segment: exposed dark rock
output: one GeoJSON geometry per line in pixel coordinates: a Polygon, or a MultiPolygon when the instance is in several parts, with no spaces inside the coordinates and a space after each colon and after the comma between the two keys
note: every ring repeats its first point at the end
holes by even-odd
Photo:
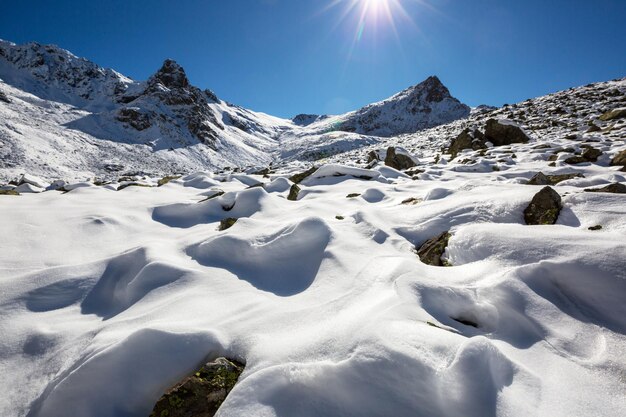
{"type": "Polygon", "coordinates": [[[134,108],[121,108],[118,112],[117,116],[117,120],[126,123],[135,129],[141,131],[147,129],[151,126],[150,116],[134,108]]]}
{"type": "Polygon", "coordinates": [[[580,173],[563,174],[551,175],[546,175],[541,172],[539,172],[530,179],[527,184],[530,185],[555,185],[563,181],[575,178],[584,178],[584,175],[580,173]]]}
{"type": "Polygon", "coordinates": [[[600,120],[605,121],[613,120],[622,118],[626,118],[626,108],[617,108],[619,109],[614,109],[606,112],[602,114],[599,118],[600,120]]]}
{"type": "Polygon", "coordinates": [[[619,183],[613,183],[611,184],[600,188],[586,189],[583,191],[590,192],[598,192],[609,193],[626,194],[626,185],[619,183]]]}
{"type": "Polygon", "coordinates": [[[304,172],[296,174],[290,177],[289,176],[289,180],[296,184],[298,184],[304,180],[306,178],[316,172],[318,168],[314,166],[304,172]]]}
{"type": "Polygon", "coordinates": [[[583,151],[582,156],[583,158],[590,162],[596,162],[598,158],[602,155],[602,151],[592,147],[586,147],[588,148],[583,151]]]}
{"type": "Polygon", "coordinates": [[[141,187],[150,188],[151,186],[147,184],[132,182],[130,183],[128,183],[120,185],[117,189],[117,191],[120,191],[125,189],[129,187],[141,187]]]}
{"type": "Polygon", "coordinates": [[[616,154],[612,159],[610,164],[613,166],[626,166],[626,150],[622,150],[622,151],[616,154]]]}
{"type": "Polygon", "coordinates": [[[451,153],[452,159],[456,158],[459,153],[464,149],[470,149],[477,150],[486,148],[484,136],[480,130],[476,129],[472,130],[473,129],[466,128],[454,139],[452,141],[447,151],[450,155],[451,153]]]}
{"type": "Polygon", "coordinates": [[[167,88],[184,88],[189,87],[189,81],[183,68],[177,63],[170,59],[166,59],[161,68],[153,75],[152,80],[160,83],[167,88]]]}
{"type": "Polygon", "coordinates": [[[592,121],[589,125],[589,127],[586,132],[587,133],[591,133],[600,132],[602,129],[594,123],[592,121]]]}
{"type": "Polygon", "coordinates": [[[226,398],[237,382],[244,368],[243,364],[223,358],[219,358],[206,364],[192,375],[186,378],[167,391],[157,402],[149,417],[210,417],[215,415],[226,398]]]}
{"type": "Polygon", "coordinates": [[[380,161],[380,158],[377,152],[373,150],[368,153],[368,158],[367,162],[368,164],[373,162],[376,161],[380,161]]]}
{"type": "Polygon", "coordinates": [[[551,187],[547,186],[534,196],[528,207],[524,211],[524,218],[527,225],[548,225],[555,224],[562,208],[561,196],[555,191],[551,187]]]}
{"type": "Polygon", "coordinates": [[[421,261],[426,264],[434,266],[450,266],[447,262],[441,259],[441,257],[445,251],[449,241],[451,234],[447,231],[425,242],[417,249],[417,253],[421,261]]]}
{"type": "Polygon", "coordinates": [[[180,178],[180,176],[166,176],[158,180],[158,186],[160,187],[170,182],[171,181],[176,180],[180,178]]]}
{"type": "Polygon", "coordinates": [[[492,142],[494,146],[509,145],[515,143],[527,143],[530,139],[521,128],[509,121],[502,121],[494,119],[489,119],[486,123],[485,132],[484,136],[486,141],[492,142]]]}
{"type": "Polygon", "coordinates": [[[351,193],[347,195],[346,198],[355,198],[360,196],[362,194],[358,193],[351,193]]]}
{"type": "Polygon", "coordinates": [[[588,230],[593,231],[603,230],[602,229],[602,225],[594,225],[596,226],[589,227],[588,230]]]}
{"type": "Polygon", "coordinates": [[[293,123],[300,126],[307,126],[315,122],[328,118],[329,117],[325,115],[319,116],[321,115],[307,114],[297,114],[292,120],[293,123]]]}
{"type": "Polygon", "coordinates": [[[287,198],[288,200],[293,201],[297,201],[298,197],[299,194],[301,190],[300,188],[297,184],[293,184],[290,188],[289,194],[287,198]]]}
{"type": "Polygon", "coordinates": [[[222,220],[221,219],[220,224],[218,230],[221,231],[222,231],[226,230],[230,228],[236,223],[238,219],[236,218],[226,218],[222,220]]]}
{"type": "Polygon", "coordinates": [[[397,154],[395,147],[388,147],[386,157],[384,163],[388,166],[398,170],[405,170],[417,166],[409,156],[402,154],[397,154]]]}
{"type": "Polygon", "coordinates": [[[11,103],[11,101],[6,95],[3,91],[0,91],[0,101],[7,103],[11,103]]]}
{"type": "Polygon", "coordinates": [[[21,194],[18,191],[14,190],[0,190],[0,195],[6,195],[17,196],[21,194]]]}

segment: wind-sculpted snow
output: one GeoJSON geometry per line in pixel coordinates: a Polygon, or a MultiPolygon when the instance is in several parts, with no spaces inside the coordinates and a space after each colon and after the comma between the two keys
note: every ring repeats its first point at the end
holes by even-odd
{"type": "MultiPolygon", "coordinates": [[[[298,199],[288,200],[293,175],[311,168],[306,165],[279,173],[198,173],[173,179],[159,187],[94,186],[14,196],[0,196],[6,238],[0,245],[0,374],[10,376],[1,380],[0,415],[43,417],[74,415],[89,417],[145,416],[166,389],[210,358],[226,355],[246,363],[245,371],[219,411],[222,416],[520,416],[621,416],[625,407],[622,378],[626,369],[626,264],[624,194],[585,192],[585,188],[623,180],[619,169],[604,162],[554,169],[560,174],[582,174],[552,186],[562,198],[563,208],[555,225],[527,226],[523,211],[542,186],[525,183],[549,162],[533,157],[537,142],[510,147],[517,156],[507,171],[459,172],[454,163],[422,164],[417,175],[376,166],[366,169],[336,164],[320,165],[301,183],[298,199]],[[426,265],[416,255],[416,248],[444,232],[451,234],[442,255],[448,267],[426,265]],[[238,219],[223,231],[220,221],[238,219]]],[[[623,145],[606,141],[605,153],[612,155],[623,145]]],[[[159,178],[145,178],[144,185],[156,184],[159,178]]]]}
{"type": "Polygon", "coordinates": [[[322,219],[311,218],[286,228],[272,235],[256,237],[250,242],[247,238],[239,237],[235,235],[219,236],[191,247],[186,251],[192,258],[201,264],[212,267],[226,269],[261,290],[284,296],[294,295],[307,289],[313,282],[317,274],[331,236],[331,231],[322,219]]]}

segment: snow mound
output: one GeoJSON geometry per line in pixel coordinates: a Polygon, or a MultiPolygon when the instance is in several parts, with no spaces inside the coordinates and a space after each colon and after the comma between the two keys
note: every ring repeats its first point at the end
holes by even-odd
{"type": "Polygon", "coordinates": [[[235,235],[219,236],[191,247],[186,252],[202,265],[228,270],[240,279],[248,282],[256,288],[280,296],[291,296],[306,290],[313,283],[324,257],[326,248],[331,238],[331,231],[324,221],[318,218],[311,218],[285,228],[274,234],[255,237],[252,241],[235,235]]]}

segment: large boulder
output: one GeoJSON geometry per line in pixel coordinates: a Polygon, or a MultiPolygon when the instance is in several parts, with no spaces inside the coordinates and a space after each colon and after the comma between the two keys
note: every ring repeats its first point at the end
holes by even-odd
{"type": "Polygon", "coordinates": [[[538,193],[534,196],[530,204],[524,211],[524,218],[527,225],[548,225],[555,224],[562,208],[562,203],[560,195],[550,187],[546,186],[538,193]]]}
{"type": "Polygon", "coordinates": [[[526,143],[531,139],[518,125],[511,121],[507,120],[502,120],[490,119],[486,122],[485,135],[485,140],[491,142],[495,146],[509,145],[513,143],[526,143]]]}
{"type": "Polygon", "coordinates": [[[388,166],[398,170],[405,170],[416,166],[415,162],[407,155],[396,153],[395,147],[388,147],[384,163],[388,166]]]}
{"type": "Polygon", "coordinates": [[[417,249],[417,253],[421,261],[426,264],[434,266],[448,266],[449,264],[441,258],[445,251],[451,236],[451,234],[447,231],[435,237],[430,239],[424,243],[417,249]]]}
{"type": "Polygon", "coordinates": [[[483,133],[479,129],[474,129],[466,128],[454,139],[452,141],[447,151],[447,152],[451,154],[452,159],[456,158],[456,157],[462,150],[466,149],[470,149],[477,150],[486,148],[484,137],[483,133]]]}
{"type": "Polygon", "coordinates": [[[210,417],[215,415],[221,405],[235,385],[244,368],[243,364],[223,358],[219,358],[206,364],[199,370],[170,389],[159,399],[149,417],[210,417]]]}

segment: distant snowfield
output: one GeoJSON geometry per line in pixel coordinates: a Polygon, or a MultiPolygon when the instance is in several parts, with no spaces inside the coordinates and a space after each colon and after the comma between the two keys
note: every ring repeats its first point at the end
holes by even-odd
{"type": "Polygon", "coordinates": [[[582,192],[584,186],[626,180],[617,169],[588,163],[575,168],[587,176],[554,187],[563,198],[564,208],[556,226],[525,226],[522,211],[540,187],[522,184],[546,163],[531,157],[530,145],[512,145],[519,162],[504,172],[459,172],[457,163],[433,165],[415,181],[385,166],[374,172],[328,165],[303,182],[298,202],[286,200],[290,183],[283,175],[262,176],[194,174],[157,188],[129,187],[118,192],[108,187],[84,186],[64,194],[56,191],[0,197],[3,237],[0,247],[0,391],[0,416],[147,416],[163,391],[207,360],[219,356],[238,358],[247,364],[244,374],[221,408],[219,416],[622,416],[626,407],[626,195],[582,192]],[[446,254],[453,267],[434,267],[421,263],[413,247],[446,230],[452,233],[446,254]],[[217,231],[220,219],[240,218],[231,229],[217,231]],[[371,181],[329,174],[364,174],[374,177],[371,181]],[[587,230],[598,223],[604,226],[599,232],[587,230]],[[205,201],[219,189],[226,194],[205,201]],[[418,204],[401,204],[414,197],[418,204]],[[247,187],[262,181],[266,187],[247,187]]]}

